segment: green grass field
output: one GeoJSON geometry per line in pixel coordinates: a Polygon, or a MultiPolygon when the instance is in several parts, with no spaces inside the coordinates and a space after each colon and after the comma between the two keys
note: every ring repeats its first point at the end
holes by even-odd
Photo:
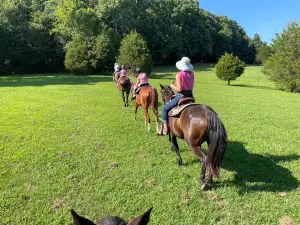
{"type": "MultiPolygon", "coordinates": [[[[244,74],[229,86],[216,78],[213,67],[196,65],[195,73],[196,79],[194,94],[198,103],[209,104],[220,116],[228,132],[229,142],[221,172],[221,178],[214,181],[214,189],[203,193],[200,187],[199,176],[200,164],[184,142],[179,140],[184,166],[178,169],[175,153],[169,150],[170,145],[167,137],[156,137],[153,113],[150,133],[147,132],[141,108],[139,108],[137,121],[133,120],[133,101],[129,107],[124,109],[120,94],[109,76],[100,76],[45,75],[0,77],[0,224],[72,224],[70,209],[74,209],[80,214],[94,220],[99,219],[105,215],[118,215],[128,220],[133,218],[153,206],[150,224],[164,225],[237,224],[287,224],[291,220],[300,225],[300,192],[299,188],[300,170],[300,107],[300,95],[275,90],[273,85],[260,71],[261,67],[247,67],[244,74]]],[[[158,89],[160,83],[167,86],[175,76],[176,69],[168,67],[155,68],[150,83],[158,89]]],[[[160,110],[162,106],[159,94],[160,110]]]]}

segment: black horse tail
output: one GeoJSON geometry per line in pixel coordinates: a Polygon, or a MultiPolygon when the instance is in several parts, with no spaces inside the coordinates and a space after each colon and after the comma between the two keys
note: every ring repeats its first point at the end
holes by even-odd
{"type": "Polygon", "coordinates": [[[206,165],[206,166],[208,170],[213,176],[218,177],[219,177],[219,169],[221,166],[224,156],[226,150],[227,142],[227,133],[225,128],[222,122],[216,113],[212,112],[208,112],[206,115],[207,119],[207,125],[208,137],[209,141],[207,154],[206,165]]]}

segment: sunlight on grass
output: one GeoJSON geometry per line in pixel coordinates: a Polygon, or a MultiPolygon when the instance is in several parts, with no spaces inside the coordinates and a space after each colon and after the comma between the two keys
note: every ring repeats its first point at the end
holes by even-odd
{"type": "MultiPolygon", "coordinates": [[[[215,77],[213,65],[195,65],[195,97],[197,102],[208,104],[216,110],[224,123],[229,137],[228,147],[221,173],[221,178],[214,181],[214,189],[206,192],[201,191],[199,181],[200,164],[183,140],[179,142],[184,165],[181,169],[177,167],[175,153],[171,152],[167,137],[156,137],[154,117],[150,112],[152,130],[148,133],[144,121],[142,109],[138,109],[137,122],[133,121],[133,101],[129,107],[124,109],[120,94],[110,76],[95,75],[91,76],[55,75],[45,75],[0,77],[0,103],[1,107],[0,126],[0,224],[72,224],[70,211],[71,207],[81,214],[92,219],[97,219],[107,215],[118,215],[128,220],[154,206],[150,224],[278,224],[280,219],[287,217],[300,224],[299,202],[300,156],[299,151],[300,139],[299,110],[300,100],[299,95],[275,90],[274,85],[261,72],[261,67],[255,66],[247,67],[244,74],[229,86],[215,77]]],[[[175,78],[176,67],[156,67],[150,77],[150,83],[159,90],[159,83],[167,85],[175,78]]],[[[160,111],[162,107],[159,93],[160,111]]]]}

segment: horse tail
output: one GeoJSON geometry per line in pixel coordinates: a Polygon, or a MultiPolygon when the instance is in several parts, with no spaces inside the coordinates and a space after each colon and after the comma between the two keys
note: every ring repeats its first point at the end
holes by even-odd
{"type": "Polygon", "coordinates": [[[209,141],[207,154],[206,165],[208,169],[208,170],[213,176],[218,177],[219,177],[219,169],[222,163],[226,149],[227,143],[227,133],[225,128],[222,122],[216,113],[212,112],[208,112],[206,115],[207,119],[207,125],[208,137],[209,141]]]}
{"type": "Polygon", "coordinates": [[[151,93],[151,106],[154,113],[157,114],[158,112],[158,94],[156,89],[154,88],[153,87],[150,93],[151,93]]]}
{"type": "Polygon", "coordinates": [[[131,88],[131,82],[129,78],[128,77],[124,77],[122,81],[121,80],[121,85],[125,90],[126,92],[130,92],[131,88]]]}
{"type": "Polygon", "coordinates": [[[128,94],[131,90],[131,85],[132,85],[130,80],[131,79],[127,78],[127,88],[128,94]]]}

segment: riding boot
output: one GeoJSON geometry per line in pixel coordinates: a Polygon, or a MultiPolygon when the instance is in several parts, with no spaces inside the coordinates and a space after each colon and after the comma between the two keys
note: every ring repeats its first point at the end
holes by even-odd
{"type": "Polygon", "coordinates": [[[162,124],[159,130],[159,131],[158,135],[163,136],[165,136],[169,134],[169,129],[165,130],[164,127],[164,125],[162,124]]]}

